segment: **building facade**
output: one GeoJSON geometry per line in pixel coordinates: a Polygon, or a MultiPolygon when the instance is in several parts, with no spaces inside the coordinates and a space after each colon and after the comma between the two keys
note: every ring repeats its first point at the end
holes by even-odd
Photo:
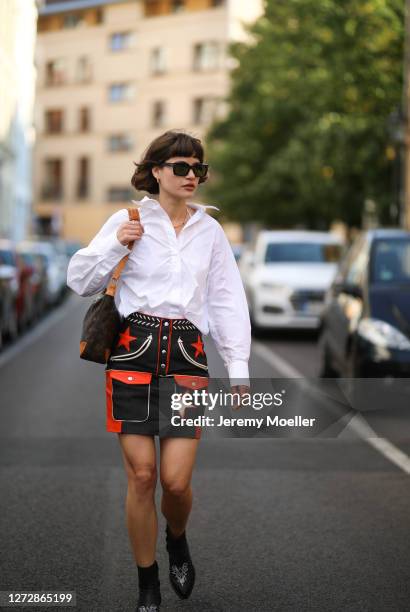
{"type": "Polygon", "coordinates": [[[31,164],[34,135],[33,117],[36,70],[34,60],[37,18],[37,5],[35,0],[1,0],[0,5],[0,83],[1,101],[0,124],[0,236],[17,241],[26,237],[31,228],[32,194],[32,169],[31,164]]]}
{"type": "Polygon", "coordinates": [[[60,233],[63,237],[87,242],[112,212],[129,204],[130,199],[142,197],[129,183],[134,170],[133,160],[138,161],[151,140],[167,129],[183,129],[201,138],[214,117],[223,115],[226,111],[224,98],[228,92],[230,64],[227,49],[230,41],[246,36],[242,23],[255,20],[262,10],[262,2],[241,0],[62,0],[44,3],[39,15],[36,58],[38,63],[34,188],[38,229],[44,233],[60,233]]]}

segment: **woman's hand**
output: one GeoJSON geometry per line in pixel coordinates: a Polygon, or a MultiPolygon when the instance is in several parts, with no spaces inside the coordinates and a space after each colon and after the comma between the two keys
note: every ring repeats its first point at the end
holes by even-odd
{"type": "Polygon", "coordinates": [[[144,232],[144,229],[140,222],[135,220],[136,221],[129,221],[122,223],[119,227],[117,231],[117,237],[121,244],[127,246],[130,241],[139,240],[144,232]]]}
{"type": "Polygon", "coordinates": [[[237,403],[235,398],[234,402],[231,409],[238,410],[241,405],[241,401],[242,395],[247,394],[250,392],[250,387],[246,385],[235,385],[231,386],[231,392],[234,393],[238,393],[239,395],[239,403],[237,403]]]}

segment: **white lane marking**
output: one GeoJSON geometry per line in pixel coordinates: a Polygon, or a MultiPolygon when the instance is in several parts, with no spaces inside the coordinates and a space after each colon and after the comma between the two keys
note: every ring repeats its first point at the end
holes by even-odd
{"type": "MultiPolygon", "coordinates": [[[[379,436],[363,418],[357,413],[346,426],[353,430],[358,436],[386,458],[396,465],[406,473],[410,475],[410,457],[387,439],[379,436]]],[[[256,340],[252,340],[252,352],[257,355],[268,363],[282,375],[291,378],[306,378],[302,373],[286,360],[279,356],[270,349],[256,340]]]]}
{"type": "Polygon", "coordinates": [[[0,368],[10,361],[38,339],[51,327],[64,318],[70,310],[78,306],[78,302],[75,295],[71,294],[65,298],[64,302],[48,314],[45,315],[45,318],[34,324],[34,327],[19,338],[11,345],[3,350],[0,354],[0,368]]]}

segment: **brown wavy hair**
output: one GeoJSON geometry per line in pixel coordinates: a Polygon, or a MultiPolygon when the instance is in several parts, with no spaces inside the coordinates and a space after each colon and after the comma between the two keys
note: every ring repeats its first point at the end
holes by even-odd
{"type": "MultiPolygon", "coordinates": [[[[202,164],[204,160],[204,150],[200,140],[185,132],[179,131],[171,130],[164,133],[152,141],[144,153],[139,163],[133,162],[136,168],[130,182],[137,191],[146,191],[151,194],[159,194],[159,185],[152,173],[152,169],[156,164],[177,156],[186,157],[196,157],[202,164]]],[[[208,176],[199,178],[199,183],[203,183],[207,180],[208,176]]]]}

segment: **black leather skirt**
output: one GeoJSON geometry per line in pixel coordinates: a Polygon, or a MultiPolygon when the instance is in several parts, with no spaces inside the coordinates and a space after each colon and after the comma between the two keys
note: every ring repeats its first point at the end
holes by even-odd
{"type": "Polygon", "coordinates": [[[177,319],[158,317],[135,311],[122,320],[119,337],[106,365],[106,425],[107,431],[119,433],[129,433],[175,437],[200,438],[201,428],[196,417],[204,415],[205,405],[200,403],[201,390],[208,387],[209,379],[207,357],[204,348],[202,334],[198,328],[187,319],[177,319]]]}

